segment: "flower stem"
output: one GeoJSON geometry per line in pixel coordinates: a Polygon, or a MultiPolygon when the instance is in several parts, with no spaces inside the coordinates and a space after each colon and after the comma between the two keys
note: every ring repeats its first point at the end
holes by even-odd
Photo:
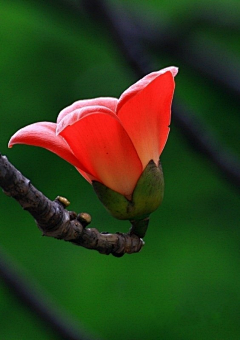
{"type": "Polygon", "coordinates": [[[148,228],[149,220],[149,218],[145,218],[147,219],[135,220],[131,220],[132,226],[130,230],[130,235],[134,234],[140,238],[143,238],[145,235],[148,228]]]}

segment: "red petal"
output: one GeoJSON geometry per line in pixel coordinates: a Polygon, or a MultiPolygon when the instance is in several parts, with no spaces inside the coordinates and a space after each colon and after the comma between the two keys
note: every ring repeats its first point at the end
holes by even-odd
{"type": "Polygon", "coordinates": [[[65,140],[60,136],[56,136],[56,128],[57,124],[49,122],[39,122],[27,126],[17,131],[11,138],[9,142],[9,148],[16,144],[24,144],[36,146],[44,148],[56,154],[70,163],[79,168],[80,164],[72,152],[65,140]]]}
{"type": "Polygon", "coordinates": [[[142,166],[135,149],[129,137],[116,116],[111,110],[101,107],[87,107],[75,111],[66,116],[60,123],[57,129],[58,133],[65,138],[76,157],[80,160],[84,167],[84,171],[88,174],[104,184],[108,187],[124,195],[131,195],[142,170],[142,166]]]}
{"type": "Polygon", "coordinates": [[[169,71],[172,73],[172,74],[174,78],[176,76],[178,72],[178,68],[176,67],[171,66],[163,69],[159,71],[153,72],[147,75],[135,83],[122,93],[122,94],[119,99],[118,108],[117,106],[117,111],[119,111],[122,105],[132,97],[142,90],[157,77],[169,71]]]}
{"type": "Polygon", "coordinates": [[[159,75],[149,82],[141,81],[139,83],[136,87],[130,88],[129,93],[123,94],[123,99],[121,100],[117,109],[117,114],[133,143],[142,162],[143,168],[147,165],[150,160],[153,159],[157,165],[158,163],[159,157],[164,147],[168,137],[171,112],[171,105],[174,89],[174,81],[172,73],[168,71],[159,75]]]}
{"type": "Polygon", "coordinates": [[[97,98],[84,100],[80,100],[75,102],[71,105],[63,109],[59,114],[57,119],[57,123],[58,123],[68,114],[77,109],[80,109],[87,106],[103,106],[108,108],[112,111],[115,112],[118,101],[118,99],[110,97],[101,97],[97,98]]]}

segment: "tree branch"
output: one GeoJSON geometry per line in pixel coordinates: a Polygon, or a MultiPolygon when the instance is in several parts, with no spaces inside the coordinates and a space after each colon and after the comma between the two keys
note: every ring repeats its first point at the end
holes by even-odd
{"type": "Polygon", "coordinates": [[[100,233],[96,228],[87,228],[87,225],[91,222],[91,218],[89,214],[83,213],[78,214],[65,209],[69,202],[64,197],[58,197],[53,201],[50,200],[34,187],[29,180],[25,177],[10,163],[6,157],[0,154],[0,184],[5,194],[17,200],[19,204],[33,216],[37,225],[42,232],[44,236],[53,237],[57,239],[61,239],[86,248],[97,250],[99,253],[108,255],[111,254],[117,257],[122,257],[125,253],[129,254],[139,252],[144,244],[143,240],[134,234],[134,225],[130,230],[128,234],[119,233],[114,234],[106,233],[100,233]]]}

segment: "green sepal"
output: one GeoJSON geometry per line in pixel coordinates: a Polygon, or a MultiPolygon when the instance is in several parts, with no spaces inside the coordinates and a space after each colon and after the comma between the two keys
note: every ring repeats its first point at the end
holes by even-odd
{"type": "Polygon", "coordinates": [[[164,188],[164,181],[161,166],[157,167],[154,161],[152,159],[148,164],[144,170],[137,183],[130,200],[121,194],[107,187],[103,184],[97,181],[92,182],[93,187],[98,197],[103,204],[106,208],[115,218],[119,219],[134,220],[138,220],[147,218],[161,203],[163,198],[164,188]]]}
{"type": "Polygon", "coordinates": [[[143,172],[138,181],[133,193],[133,201],[136,207],[136,211],[138,213],[134,219],[140,219],[148,217],[150,213],[156,210],[162,202],[164,194],[164,181],[162,169],[160,163],[158,168],[155,163],[152,159],[143,172]]]}

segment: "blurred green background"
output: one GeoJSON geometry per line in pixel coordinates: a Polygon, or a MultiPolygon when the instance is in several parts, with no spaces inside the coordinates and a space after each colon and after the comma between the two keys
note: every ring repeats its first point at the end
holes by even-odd
{"type": "MultiPolygon", "coordinates": [[[[68,313],[97,339],[111,339],[217,340],[240,339],[240,259],[239,192],[223,178],[210,162],[192,149],[173,122],[169,139],[161,159],[164,171],[166,186],[164,202],[157,212],[152,215],[144,249],[138,254],[115,258],[49,238],[42,238],[31,217],[12,199],[0,193],[0,230],[1,246],[27,278],[47,294],[51,300],[68,313]]],[[[91,187],[72,166],[44,149],[18,145],[11,150],[7,148],[8,140],[15,131],[28,124],[38,121],[54,121],[59,111],[76,100],[101,96],[118,96],[137,79],[117,47],[109,32],[82,10],[75,15],[54,1],[46,2],[5,1],[1,1],[0,59],[1,97],[0,150],[40,191],[53,200],[58,194],[66,197],[71,201],[70,210],[90,213],[93,219],[92,226],[106,232],[128,231],[129,223],[115,220],[107,214],[97,199],[91,187]]],[[[162,52],[153,56],[157,70],[172,64],[181,67],[176,80],[176,96],[193,111],[195,115],[204,119],[206,129],[211,129],[217,138],[235,154],[240,156],[239,129],[239,103],[175,57],[162,52]]],[[[240,16],[240,1],[217,0],[196,2],[181,0],[174,3],[167,1],[124,0],[123,4],[128,12],[155,23],[169,23],[174,27],[181,27],[199,10],[235,20],[240,16]]],[[[19,303],[0,279],[0,339],[57,339],[51,331],[44,325],[26,307],[19,303]]],[[[201,42],[215,43],[240,64],[239,32],[231,32],[202,25],[192,33],[190,43],[203,54],[201,42]]]]}

